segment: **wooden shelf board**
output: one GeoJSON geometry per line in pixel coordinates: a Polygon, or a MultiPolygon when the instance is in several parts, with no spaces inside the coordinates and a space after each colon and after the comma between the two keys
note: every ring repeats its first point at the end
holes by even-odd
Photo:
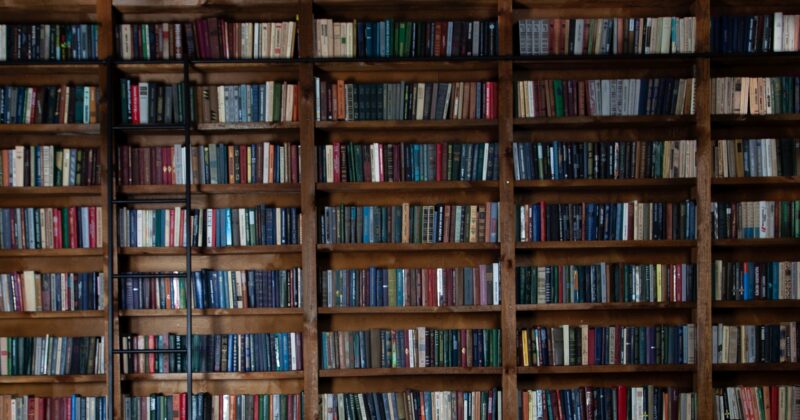
{"type": "Polygon", "coordinates": [[[496,63],[500,58],[496,57],[402,57],[380,58],[313,58],[316,68],[325,72],[384,72],[388,73],[401,72],[428,73],[455,71],[481,71],[496,72],[497,68],[496,63]]]}
{"type": "Polygon", "coordinates": [[[712,187],[717,186],[729,186],[733,187],[746,186],[767,186],[800,187],[800,176],[778,176],[774,177],[744,177],[722,178],[711,178],[712,187]]]}
{"type": "Polygon", "coordinates": [[[499,244],[495,243],[421,243],[374,243],[372,244],[318,244],[317,249],[321,252],[423,252],[446,251],[494,251],[499,249],[499,244]]]}
{"type": "Polygon", "coordinates": [[[689,310],[695,307],[695,302],[614,302],[612,303],[576,303],[554,304],[517,304],[515,309],[519,312],[542,311],[574,311],[578,310],[585,311],[614,311],[637,310],[647,309],[656,310],[689,310]]]}
{"type": "MultiPolygon", "coordinates": [[[[193,381],[220,381],[243,380],[271,380],[294,379],[303,379],[303,371],[283,371],[279,372],[216,372],[192,373],[193,381]]],[[[122,380],[127,381],[182,381],[186,379],[186,373],[172,373],[132,374],[123,374],[122,380]]]]}
{"type": "Polygon", "coordinates": [[[285,130],[295,130],[299,128],[299,122],[250,122],[248,123],[198,123],[192,131],[201,132],[218,132],[241,131],[262,131],[285,130]]]}
{"type": "Polygon", "coordinates": [[[0,187],[0,196],[38,196],[67,195],[74,196],[79,195],[83,196],[96,195],[101,195],[101,186],[65,186],[43,187],[37,187],[27,186],[25,187],[0,187]]]}
{"type": "MultiPolygon", "coordinates": [[[[224,255],[247,254],[265,254],[288,253],[300,253],[300,245],[268,245],[266,246],[236,246],[216,248],[200,248],[196,247],[192,248],[192,255],[224,255]]],[[[185,248],[181,247],[143,247],[139,248],[123,247],[119,249],[119,255],[134,256],[163,255],[185,255],[185,248]]]]}
{"type": "Polygon", "coordinates": [[[405,191],[441,191],[464,190],[496,190],[499,186],[498,181],[441,181],[407,182],[351,182],[329,183],[317,183],[317,191],[328,192],[382,192],[405,191]]]}
{"type": "Polygon", "coordinates": [[[764,309],[787,308],[800,309],[800,300],[795,300],[787,299],[785,300],[759,300],[737,301],[712,301],[712,309],[764,309]]]}
{"type": "Polygon", "coordinates": [[[104,248],[70,248],[68,249],[4,249],[0,250],[0,258],[19,257],[69,257],[73,258],[84,257],[92,257],[104,255],[104,248]]]}
{"type": "Polygon", "coordinates": [[[497,120],[378,120],[376,121],[317,121],[315,125],[317,129],[334,130],[340,129],[353,130],[398,130],[431,129],[436,130],[482,128],[490,128],[498,126],[497,120]]]}
{"type": "Polygon", "coordinates": [[[320,369],[319,374],[320,378],[357,377],[397,376],[428,375],[502,375],[502,368],[496,367],[426,367],[424,368],[375,368],[353,369],[320,369]]]}
{"type": "Polygon", "coordinates": [[[666,364],[668,365],[592,365],[560,366],[518,367],[518,374],[522,375],[537,374],[595,374],[634,373],[664,373],[677,372],[681,373],[688,372],[692,372],[696,369],[694,365],[666,364]]]}
{"type": "Polygon", "coordinates": [[[692,115],[681,115],[677,116],[669,115],[657,115],[653,116],[591,116],[557,117],[515,118],[514,125],[523,128],[532,128],[555,127],[559,126],[568,127],[572,126],[586,128],[586,126],[632,126],[651,127],[655,125],[659,125],[670,126],[694,124],[696,118],[692,115]]]}
{"type": "Polygon", "coordinates": [[[712,124],[728,125],[731,124],[735,125],[748,124],[760,125],[761,124],[771,124],[794,123],[800,122],[800,114],[776,114],[772,115],[712,115],[711,118],[712,124]]]}
{"type": "Polygon", "coordinates": [[[0,319],[15,319],[19,320],[36,319],[59,319],[82,318],[104,318],[106,314],[106,310],[81,310],[79,311],[63,311],[15,312],[0,312],[0,319]]]}
{"type": "Polygon", "coordinates": [[[515,187],[518,189],[538,189],[557,190],[580,189],[596,189],[600,188],[611,189],[629,189],[633,188],[650,189],[656,188],[671,189],[682,189],[696,186],[696,179],[692,178],[678,178],[676,179],[591,179],[569,180],[525,180],[515,181],[515,187]]]}
{"type": "Polygon", "coordinates": [[[800,246],[800,238],[776,238],[772,239],[725,239],[713,240],[712,244],[714,247],[725,248],[737,248],[772,247],[800,246]]]}
{"type": "Polygon", "coordinates": [[[23,376],[0,376],[0,383],[9,384],[77,384],[100,383],[105,383],[106,379],[105,375],[25,375],[23,376]]]}
{"type": "Polygon", "coordinates": [[[33,75],[52,76],[53,74],[68,75],[94,75],[99,73],[101,62],[95,61],[64,61],[60,62],[52,61],[0,61],[0,74],[15,74],[24,73],[27,75],[33,75]]]}
{"type": "Polygon", "coordinates": [[[95,135],[100,134],[100,124],[0,124],[0,134],[66,134],[95,135]]]}
{"type": "MultiPolygon", "coordinates": [[[[237,308],[235,309],[196,309],[192,310],[192,314],[197,317],[252,316],[299,316],[303,314],[302,308],[237,308]]],[[[120,310],[118,313],[120,317],[173,317],[186,315],[186,309],[138,309],[136,310],[120,310]]]]}
{"type": "Polygon", "coordinates": [[[631,240],[623,241],[615,240],[613,241],[555,241],[533,242],[517,242],[516,247],[521,250],[537,250],[560,249],[591,249],[614,248],[668,248],[683,249],[695,247],[696,240],[631,240]]]}
{"type": "Polygon", "coordinates": [[[747,372],[770,371],[800,371],[800,363],[724,363],[722,364],[718,363],[713,365],[713,371],[722,371],[731,372],[736,371],[747,372]]]}
{"type": "MultiPolygon", "coordinates": [[[[299,193],[300,189],[299,184],[289,183],[263,183],[261,184],[194,184],[189,188],[193,194],[206,194],[210,195],[219,194],[240,194],[263,193],[299,193]]],[[[121,194],[135,195],[183,195],[185,189],[185,185],[123,185],[117,188],[121,194]]]]}
{"type": "Polygon", "coordinates": [[[431,314],[454,313],[475,313],[482,312],[495,313],[501,310],[499,305],[477,305],[473,306],[441,306],[437,307],[421,306],[407,306],[403,307],[399,306],[371,307],[318,307],[318,314],[332,315],[341,314],[401,314],[405,313],[416,314],[431,314]]]}

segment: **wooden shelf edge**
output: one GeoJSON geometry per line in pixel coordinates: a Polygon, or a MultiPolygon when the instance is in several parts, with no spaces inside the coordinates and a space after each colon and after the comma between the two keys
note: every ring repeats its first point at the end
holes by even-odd
{"type": "Polygon", "coordinates": [[[768,239],[730,239],[712,240],[712,247],[728,248],[772,247],[800,246],[800,238],[770,238],[768,239]]]}
{"type": "MultiPolygon", "coordinates": [[[[210,195],[221,194],[241,194],[264,193],[299,193],[300,189],[299,184],[289,183],[281,184],[195,184],[190,187],[192,194],[206,194],[210,195]]],[[[120,193],[128,195],[157,195],[178,194],[183,195],[185,186],[181,184],[172,184],[168,185],[124,185],[118,187],[120,193]]]]}
{"type": "Polygon", "coordinates": [[[673,189],[694,187],[696,183],[696,179],[692,178],[675,178],[671,179],[592,179],[570,180],[523,180],[515,181],[515,188],[520,189],[546,189],[550,190],[557,189],[565,190],[570,189],[585,189],[608,188],[620,189],[625,188],[654,188],[673,189]]]}
{"type": "Polygon", "coordinates": [[[677,249],[681,249],[692,248],[696,246],[696,240],[624,240],[620,241],[617,240],[613,241],[560,241],[526,242],[516,242],[516,248],[522,250],[538,250],[561,249],[591,249],[614,248],[653,248],[666,249],[670,248],[677,249]]]}
{"type": "Polygon", "coordinates": [[[317,249],[321,252],[425,252],[448,251],[494,251],[499,250],[499,243],[393,243],[373,243],[371,244],[318,244],[317,249]]]}
{"type": "MultiPolygon", "coordinates": [[[[225,381],[248,380],[275,380],[298,379],[303,379],[305,373],[302,370],[298,371],[262,372],[216,372],[192,373],[192,381],[225,381]]],[[[122,380],[127,381],[182,381],[186,379],[186,373],[176,373],[130,374],[122,374],[122,380]]]]}
{"type": "Polygon", "coordinates": [[[796,309],[800,309],[800,300],[786,299],[784,300],[757,300],[735,301],[712,301],[712,309],[751,309],[755,310],[760,309],[773,309],[777,308],[796,309]]]}
{"type": "Polygon", "coordinates": [[[0,312],[0,319],[12,319],[21,321],[33,319],[57,319],[96,318],[103,318],[107,315],[105,310],[81,310],[79,311],[45,311],[11,312],[0,312]]]}
{"type": "Polygon", "coordinates": [[[641,363],[636,365],[587,365],[565,366],[550,366],[528,367],[520,366],[517,368],[520,375],[535,375],[550,374],[554,375],[563,374],[595,374],[638,373],[679,373],[694,372],[696,366],[692,364],[641,365],[641,363]]]}
{"type": "Polygon", "coordinates": [[[760,371],[779,372],[791,372],[796,375],[800,368],[800,363],[722,363],[724,364],[717,363],[712,365],[713,372],[756,372],[760,371]]]}
{"type": "Polygon", "coordinates": [[[540,311],[544,312],[549,311],[605,311],[610,310],[614,311],[637,310],[649,309],[656,310],[689,310],[695,307],[695,302],[614,302],[612,303],[575,303],[553,304],[517,304],[515,309],[519,312],[523,312],[540,311]]]}
{"type": "Polygon", "coordinates": [[[318,313],[326,315],[349,314],[431,314],[454,313],[498,313],[502,310],[499,305],[476,305],[474,306],[439,306],[435,307],[419,306],[396,306],[374,307],[318,307],[318,313]]]}
{"type": "Polygon", "coordinates": [[[496,367],[426,367],[424,368],[390,368],[336,369],[320,369],[319,374],[320,378],[363,377],[390,376],[438,375],[502,375],[502,368],[496,367]]]}
{"type": "MultiPolygon", "coordinates": [[[[302,309],[298,308],[238,308],[234,309],[195,309],[191,311],[194,317],[224,317],[253,316],[257,317],[264,316],[299,316],[303,315],[302,309]]],[[[120,317],[165,317],[186,316],[186,309],[139,309],[133,310],[129,309],[127,310],[120,310],[118,313],[120,317]]]]}
{"type": "Polygon", "coordinates": [[[72,384],[77,385],[82,384],[105,383],[106,379],[105,375],[23,375],[19,376],[0,376],[0,383],[11,384],[72,384]]]}
{"type": "Polygon", "coordinates": [[[0,134],[24,134],[28,133],[35,134],[74,134],[95,135],[100,134],[100,124],[0,124],[0,134]]]}
{"type": "Polygon", "coordinates": [[[74,258],[83,257],[89,257],[104,256],[104,248],[63,248],[61,249],[4,249],[0,250],[0,258],[11,258],[34,257],[38,258],[43,257],[70,257],[74,258]]]}
{"type": "MultiPolygon", "coordinates": [[[[278,245],[276,246],[236,246],[216,248],[200,248],[196,247],[192,248],[192,255],[229,255],[252,254],[278,254],[301,253],[300,245],[278,245]]],[[[119,255],[130,256],[185,255],[185,248],[181,247],[141,247],[137,248],[127,247],[119,248],[119,255]]]]}
{"type": "Polygon", "coordinates": [[[328,192],[385,192],[408,191],[431,191],[454,190],[469,190],[480,189],[485,190],[498,189],[499,185],[498,181],[424,181],[420,182],[406,181],[399,182],[363,182],[317,183],[317,191],[328,192]]]}
{"type": "Polygon", "coordinates": [[[50,196],[54,195],[89,196],[95,195],[100,196],[101,192],[101,186],[65,186],[43,187],[37,187],[27,186],[25,187],[0,187],[0,196],[50,196]]]}

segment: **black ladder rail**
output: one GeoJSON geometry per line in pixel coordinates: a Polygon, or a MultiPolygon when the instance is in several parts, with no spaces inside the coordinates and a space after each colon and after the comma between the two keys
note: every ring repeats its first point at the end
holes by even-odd
{"type": "Polygon", "coordinates": [[[107,191],[106,216],[108,222],[106,228],[108,253],[107,262],[108,272],[106,292],[107,328],[107,338],[106,342],[108,363],[107,364],[107,393],[106,397],[107,419],[114,419],[115,364],[114,357],[114,344],[115,340],[114,327],[114,251],[115,247],[114,228],[115,213],[113,201],[114,193],[114,152],[115,144],[112,123],[114,119],[114,62],[113,57],[107,66],[106,83],[107,113],[106,118],[107,124],[106,155],[107,173],[106,171],[107,191]]]}
{"type": "MultiPolygon", "coordinates": [[[[192,172],[191,151],[191,131],[192,113],[190,97],[189,58],[188,53],[183,56],[183,81],[184,85],[183,94],[184,157],[186,162],[184,166],[185,206],[186,217],[184,221],[185,225],[186,264],[185,273],[191,273],[192,267],[192,230],[191,185],[193,181],[191,177],[192,172]]],[[[188,276],[185,282],[187,308],[186,313],[186,381],[186,419],[194,420],[192,406],[193,393],[192,388],[193,361],[192,356],[193,328],[192,330],[193,292],[192,282],[188,276]]],[[[188,52],[187,48],[183,49],[188,52]]]]}

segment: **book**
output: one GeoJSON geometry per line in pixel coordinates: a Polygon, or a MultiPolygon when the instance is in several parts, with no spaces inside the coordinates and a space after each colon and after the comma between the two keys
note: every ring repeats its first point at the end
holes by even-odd
{"type": "Polygon", "coordinates": [[[196,106],[201,123],[228,123],[275,122],[293,122],[298,121],[298,110],[299,92],[297,83],[274,81],[268,81],[258,84],[220,85],[202,85],[195,88],[198,92],[197,97],[198,102],[196,106]]]}
{"type": "Polygon", "coordinates": [[[800,112],[800,95],[794,92],[800,93],[800,77],[788,76],[780,77],[718,77],[712,78],[711,113],[717,115],[774,115],[800,112]]]}
{"type": "Polygon", "coordinates": [[[192,209],[191,216],[192,233],[185,236],[186,212],[183,208],[163,209],[145,209],[119,208],[117,218],[117,233],[119,247],[182,247],[187,245],[187,236],[192,247],[216,247],[299,244],[301,235],[301,217],[299,208],[277,208],[260,205],[254,208],[192,209]]]}
{"type": "Polygon", "coordinates": [[[572,142],[564,141],[542,142],[515,142],[512,147],[515,180],[563,180],[586,179],[656,179],[691,178],[696,176],[696,142],[692,140],[657,140],[645,142],[615,141],[591,142],[572,142]]]}
{"type": "Polygon", "coordinates": [[[500,336],[500,329],[440,329],[420,327],[403,330],[372,329],[361,331],[321,331],[320,344],[321,369],[388,368],[461,367],[501,367],[500,336]]]}
{"type": "Polygon", "coordinates": [[[733,16],[729,15],[711,16],[711,47],[713,52],[728,54],[751,54],[781,52],[796,52],[800,47],[797,32],[800,28],[800,15],[777,12],[770,14],[733,16]]]}
{"type": "MultiPolygon", "coordinates": [[[[302,370],[302,334],[298,332],[208,335],[192,335],[192,372],[254,372],[297,371],[302,370]]],[[[138,353],[122,355],[122,373],[173,373],[186,371],[185,353],[162,353],[155,356],[151,354],[138,353]]],[[[186,336],[171,334],[161,335],[129,335],[121,337],[122,349],[186,349],[186,336]]]]}
{"type": "Polygon", "coordinates": [[[190,397],[185,393],[171,395],[153,394],[146,396],[123,395],[123,419],[132,420],[149,418],[162,419],[171,419],[186,418],[187,406],[191,406],[193,411],[193,418],[200,419],[213,419],[224,418],[223,413],[228,413],[230,419],[266,419],[301,420],[303,412],[303,394],[263,394],[253,395],[211,394],[205,393],[195,394],[190,397]]]}
{"type": "Polygon", "coordinates": [[[621,385],[616,387],[584,387],[568,389],[534,389],[521,391],[519,401],[521,414],[520,418],[526,420],[534,420],[546,418],[575,420],[583,418],[595,418],[583,413],[605,413],[605,418],[620,419],[634,419],[655,418],[673,420],[693,420],[698,418],[697,409],[696,393],[673,388],[659,387],[650,385],[634,387],[621,385]]]}
{"type": "Polygon", "coordinates": [[[362,269],[320,270],[318,291],[322,307],[420,307],[460,306],[479,305],[498,305],[500,301],[500,271],[498,262],[474,267],[444,268],[387,268],[373,267],[362,269]]]}
{"type": "Polygon", "coordinates": [[[0,24],[0,61],[21,62],[46,62],[89,61],[98,59],[98,24],[94,23],[60,24],[0,24]]]}
{"type": "Polygon", "coordinates": [[[519,118],[595,116],[689,115],[694,114],[695,79],[662,79],[616,79],[594,80],[523,80],[515,82],[514,115],[519,118]]]}
{"type": "Polygon", "coordinates": [[[0,311],[7,312],[33,312],[102,310],[104,306],[105,284],[102,273],[93,272],[81,273],[39,273],[32,271],[9,273],[0,273],[0,311]]]}
{"type": "Polygon", "coordinates": [[[477,143],[473,144],[455,143],[440,144],[382,143],[365,144],[361,143],[337,143],[318,145],[317,150],[318,173],[317,178],[320,182],[415,182],[438,181],[480,181],[497,180],[499,173],[498,148],[496,143],[477,143]]]}
{"type": "MultiPolygon", "coordinates": [[[[182,82],[171,84],[156,82],[140,82],[130,79],[120,79],[120,92],[122,100],[120,102],[120,123],[127,125],[152,124],[179,124],[184,122],[183,95],[184,86],[182,82]]],[[[192,86],[189,90],[190,100],[190,113],[192,122],[197,121],[196,114],[196,88],[192,86]]]]}
{"type": "Polygon", "coordinates": [[[75,394],[71,396],[54,396],[0,395],[0,418],[11,420],[27,420],[31,418],[57,418],[67,420],[105,420],[107,417],[106,396],[83,396],[75,394]]]}
{"type": "Polygon", "coordinates": [[[690,302],[695,300],[697,273],[695,264],[644,264],[601,263],[589,265],[518,266],[516,270],[517,292],[517,304],[608,303],[659,302],[690,302]]]}
{"type": "Polygon", "coordinates": [[[796,139],[734,139],[730,140],[716,140],[714,144],[714,176],[719,178],[744,177],[798,176],[800,170],[800,140],[796,139]]]}
{"type": "Polygon", "coordinates": [[[560,241],[629,240],[692,240],[696,238],[696,203],[690,200],[680,202],[666,203],[633,202],[621,203],[567,203],[549,204],[544,202],[518,205],[516,213],[516,233],[518,242],[560,241]]]}
{"type": "Polygon", "coordinates": [[[722,324],[712,325],[712,363],[796,363],[798,359],[798,344],[800,344],[797,323],[793,321],[769,325],[726,325],[722,324]]]}
{"type": "Polygon", "coordinates": [[[498,55],[497,20],[447,21],[404,21],[390,19],[374,21],[367,20],[339,21],[324,19],[314,19],[314,56],[324,58],[335,57],[339,58],[442,57],[485,57],[498,55]]]}
{"type": "Polygon", "coordinates": [[[773,300],[800,299],[800,261],[731,261],[715,260],[712,269],[712,298],[716,301],[773,300]]]}
{"type": "MultiPolygon", "coordinates": [[[[191,276],[193,294],[192,299],[192,307],[196,309],[234,309],[257,308],[300,308],[302,303],[300,287],[302,281],[300,268],[284,270],[255,270],[239,271],[203,270],[193,272],[191,276]]],[[[120,280],[119,290],[120,296],[120,309],[127,310],[152,309],[187,309],[186,284],[183,277],[175,273],[134,273],[141,275],[153,275],[146,278],[124,278],[120,280]]]]}
{"type": "Polygon", "coordinates": [[[411,205],[407,204],[392,206],[325,206],[320,213],[319,234],[319,242],[323,244],[350,243],[497,243],[498,235],[499,202],[492,202],[483,204],[463,205],[411,205]],[[483,229],[478,229],[478,218],[483,218],[483,229]]]}
{"type": "Polygon", "coordinates": [[[96,222],[102,219],[102,208],[96,207],[70,207],[68,208],[0,208],[0,249],[51,249],[74,248],[102,248],[103,236],[102,223],[96,222]]]}
{"type": "Polygon", "coordinates": [[[97,103],[99,99],[96,86],[70,85],[62,85],[60,86],[0,86],[0,124],[97,124],[97,103]]]}
{"type": "Polygon", "coordinates": [[[719,420],[741,418],[757,418],[792,419],[800,412],[800,385],[762,385],[760,386],[734,386],[714,389],[714,417],[719,420]]]}
{"type": "Polygon", "coordinates": [[[523,56],[536,55],[623,55],[646,54],[686,54],[695,52],[695,43],[696,21],[695,17],[667,17],[610,18],[586,18],[522,19],[517,24],[518,46],[519,54],[523,56]]]}
{"type": "Polygon", "coordinates": [[[12,149],[0,149],[0,186],[21,187],[87,186],[99,185],[100,173],[100,161],[97,148],[65,148],[60,146],[46,145],[33,145],[29,146],[17,146],[12,149]],[[63,169],[75,167],[75,173],[63,169]]]}
{"type": "Polygon", "coordinates": [[[104,337],[61,337],[48,335],[44,337],[0,337],[0,348],[8,350],[0,353],[0,376],[9,375],[13,376],[22,375],[102,375],[105,370],[105,354],[104,337]]]}
{"type": "Polygon", "coordinates": [[[524,367],[535,366],[581,366],[604,365],[668,365],[695,364],[695,328],[694,324],[680,325],[633,326],[595,326],[585,325],[564,325],[552,327],[535,326],[521,329],[518,333],[519,365],[524,367]]]}
{"type": "Polygon", "coordinates": [[[751,201],[749,202],[712,202],[712,227],[714,239],[754,239],[777,238],[800,238],[800,220],[797,216],[800,211],[800,201],[751,201]]]}
{"type": "Polygon", "coordinates": [[[439,418],[480,419],[500,419],[502,415],[502,393],[499,389],[494,388],[487,390],[477,391],[422,391],[408,390],[401,392],[389,392],[356,394],[352,393],[320,394],[320,417],[329,420],[358,420],[366,418],[430,419],[439,418]]]}

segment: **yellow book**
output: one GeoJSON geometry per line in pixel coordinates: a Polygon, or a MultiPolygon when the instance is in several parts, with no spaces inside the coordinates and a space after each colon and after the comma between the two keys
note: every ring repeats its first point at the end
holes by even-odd
{"type": "Polygon", "coordinates": [[[662,264],[656,264],[656,297],[658,302],[663,302],[664,300],[663,288],[662,273],[662,264]]]}
{"type": "Polygon", "coordinates": [[[523,366],[527,367],[528,365],[529,367],[529,359],[528,338],[528,334],[527,330],[523,329],[521,333],[522,346],[523,358],[523,366]]]}

